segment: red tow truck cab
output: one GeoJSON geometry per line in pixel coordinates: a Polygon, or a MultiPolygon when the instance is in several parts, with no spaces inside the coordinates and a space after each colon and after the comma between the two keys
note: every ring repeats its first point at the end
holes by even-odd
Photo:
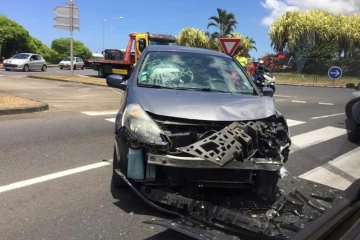
{"type": "Polygon", "coordinates": [[[107,49],[103,52],[104,60],[99,60],[93,61],[92,66],[93,69],[98,72],[98,77],[106,77],[110,74],[117,74],[127,78],[131,75],[132,70],[136,63],[141,53],[147,46],[152,45],[172,45],[176,43],[176,39],[174,36],[162,34],[140,33],[130,33],[129,36],[129,41],[125,51],[117,49],[107,49]]]}

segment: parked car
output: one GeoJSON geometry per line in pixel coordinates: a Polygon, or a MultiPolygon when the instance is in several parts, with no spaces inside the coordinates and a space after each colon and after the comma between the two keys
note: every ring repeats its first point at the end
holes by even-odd
{"type": "Polygon", "coordinates": [[[348,83],[347,85],[346,83],[346,88],[353,89],[355,90],[349,100],[345,107],[345,111],[347,119],[346,120],[346,127],[348,134],[348,139],[351,141],[360,141],[360,83],[356,86],[352,83],[348,83]]]}
{"type": "Polygon", "coordinates": [[[3,63],[3,67],[6,71],[15,70],[19,70],[27,72],[30,71],[46,71],[47,69],[47,65],[45,60],[41,55],[32,53],[19,53],[8,59],[6,59],[3,63]]]}
{"type": "MultiPolygon", "coordinates": [[[[85,69],[84,62],[80,57],[73,57],[73,62],[74,66],[73,68],[74,70],[78,68],[85,69]]],[[[71,58],[69,57],[65,57],[59,64],[59,68],[61,69],[68,68],[70,69],[71,62],[71,58]]]]}

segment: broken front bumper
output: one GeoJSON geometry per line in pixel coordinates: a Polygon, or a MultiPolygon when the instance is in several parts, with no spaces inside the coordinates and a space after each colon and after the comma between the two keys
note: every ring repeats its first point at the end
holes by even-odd
{"type": "Polygon", "coordinates": [[[247,161],[243,162],[237,161],[233,161],[226,165],[221,167],[207,160],[203,159],[199,157],[182,157],[170,155],[161,155],[149,153],[147,155],[147,164],[161,166],[165,167],[184,168],[188,168],[195,169],[193,168],[206,169],[231,169],[254,170],[258,170],[275,171],[279,170],[282,166],[282,162],[276,161],[272,161],[272,159],[262,158],[253,158],[247,161]]]}

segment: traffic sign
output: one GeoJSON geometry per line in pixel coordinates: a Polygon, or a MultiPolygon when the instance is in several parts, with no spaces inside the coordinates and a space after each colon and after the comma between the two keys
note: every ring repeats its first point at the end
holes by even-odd
{"type": "MultiPolygon", "coordinates": [[[[55,20],[56,24],[65,25],[70,25],[71,23],[71,19],[68,17],[60,17],[58,16],[54,18],[54,22],[55,20]]],[[[73,21],[73,26],[79,26],[79,20],[78,18],[74,18],[73,21]]]]}
{"type": "MultiPolygon", "coordinates": [[[[71,6],[58,6],[53,10],[57,15],[57,16],[61,17],[65,17],[70,18],[71,14],[71,6]]],[[[79,18],[79,8],[75,7],[73,7],[73,18],[79,18]]]]}
{"type": "MultiPolygon", "coordinates": [[[[55,29],[62,30],[69,30],[70,32],[71,28],[69,25],[55,24],[54,27],[55,29]]],[[[72,29],[74,31],[78,31],[81,29],[77,26],[73,26],[72,29]]]]}
{"type": "Polygon", "coordinates": [[[340,67],[334,66],[332,67],[328,70],[328,74],[329,78],[334,79],[332,80],[340,78],[342,75],[342,69],[340,67]]]}
{"type": "Polygon", "coordinates": [[[241,39],[239,38],[220,38],[220,43],[223,50],[225,54],[233,55],[237,47],[240,43],[241,39]]]}

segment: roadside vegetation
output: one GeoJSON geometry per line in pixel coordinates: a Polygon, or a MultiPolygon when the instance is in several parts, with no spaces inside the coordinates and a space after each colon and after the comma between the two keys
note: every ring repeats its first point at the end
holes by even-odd
{"type": "MultiPolygon", "coordinates": [[[[31,36],[28,31],[19,24],[11,20],[4,15],[0,15],[0,34],[1,56],[5,58],[9,58],[17,53],[24,52],[29,52],[36,53],[42,55],[49,64],[58,63],[65,57],[69,56],[70,50],[70,40],[66,38],[61,38],[53,40],[50,48],[39,40],[31,36]]],[[[82,42],[74,40],[74,56],[80,57],[84,59],[91,57],[91,52],[82,42]]]]}
{"type": "Polygon", "coordinates": [[[35,101],[19,97],[3,93],[0,93],[0,110],[7,109],[16,108],[31,107],[39,105],[39,103],[35,101]]]}

